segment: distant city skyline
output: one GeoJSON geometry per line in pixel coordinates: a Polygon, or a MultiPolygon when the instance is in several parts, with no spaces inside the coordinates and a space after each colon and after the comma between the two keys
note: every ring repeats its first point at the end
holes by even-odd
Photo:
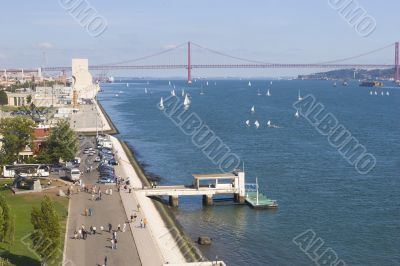
{"type": "MultiPolygon", "coordinates": [[[[148,55],[187,41],[192,41],[213,49],[240,57],[267,62],[286,63],[311,63],[328,61],[355,55],[388,45],[400,39],[396,34],[397,16],[393,13],[400,8],[400,2],[392,0],[385,2],[387,8],[382,8],[382,2],[364,0],[351,1],[364,9],[376,22],[376,28],[366,37],[361,36],[332,6],[333,0],[315,0],[303,2],[293,0],[281,1],[272,0],[268,1],[257,0],[250,3],[235,1],[213,1],[207,0],[199,2],[178,0],[165,2],[157,1],[98,1],[68,0],[31,2],[18,0],[5,2],[2,6],[4,13],[0,20],[2,24],[2,41],[0,45],[0,68],[13,67],[71,66],[71,58],[88,58],[90,64],[98,64],[122,61],[148,55]],[[98,37],[92,36],[64,7],[75,2],[90,5],[107,23],[105,30],[98,37]]],[[[288,76],[321,71],[310,69],[285,69],[239,70],[223,69],[225,70],[195,70],[193,76],[288,76]]],[[[394,62],[394,49],[388,48],[377,53],[357,59],[356,63],[378,63],[389,64],[394,62]]],[[[166,71],[155,71],[142,70],[110,73],[114,75],[129,76],[186,76],[183,70],[166,71]]],[[[185,49],[165,56],[142,63],[185,63],[185,49]]],[[[233,62],[217,56],[193,50],[193,62],[233,62]]]]}

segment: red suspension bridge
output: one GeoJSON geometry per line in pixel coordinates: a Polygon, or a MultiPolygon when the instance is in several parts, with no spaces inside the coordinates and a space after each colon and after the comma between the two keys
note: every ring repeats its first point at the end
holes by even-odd
{"type": "MultiPolygon", "coordinates": [[[[243,58],[234,56],[208,48],[192,42],[187,42],[159,52],[149,55],[130,60],[105,64],[89,66],[89,70],[105,71],[120,70],[156,70],[183,69],[187,71],[187,79],[190,84],[192,80],[192,70],[197,69],[256,69],[279,68],[287,68],[298,69],[302,68],[329,69],[375,69],[394,68],[394,80],[400,81],[400,73],[399,42],[394,43],[395,57],[394,64],[347,64],[343,62],[355,59],[372,54],[393,46],[393,43],[381,48],[354,56],[331,61],[308,64],[298,63],[270,63],[243,58]],[[217,55],[240,61],[242,63],[226,64],[193,64],[191,50],[192,46],[202,49],[217,55]],[[185,48],[185,45],[187,50],[187,62],[182,64],[137,64],[137,62],[156,57],[181,48],[185,48]]],[[[44,72],[64,72],[71,71],[71,67],[44,67],[36,69],[4,69],[4,72],[15,73],[33,73],[41,71],[44,72]]]]}

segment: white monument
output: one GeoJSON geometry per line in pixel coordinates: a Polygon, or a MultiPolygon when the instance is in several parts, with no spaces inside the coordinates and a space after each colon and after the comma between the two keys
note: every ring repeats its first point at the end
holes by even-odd
{"type": "Polygon", "coordinates": [[[85,98],[88,99],[93,99],[96,95],[100,87],[96,84],[93,84],[93,80],[92,76],[89,71],[88,59],[72,59],[72,75],[74,80],[73,89],[76,90],[79,99],[85,98]]]}

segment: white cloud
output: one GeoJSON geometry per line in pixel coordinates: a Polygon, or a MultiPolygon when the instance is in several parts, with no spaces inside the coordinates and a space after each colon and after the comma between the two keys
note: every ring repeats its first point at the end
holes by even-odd
{"type": "Polygon", "coordinates": [[[39,48],[46,49],[50,49],[54,47],[55,46],[51,43],[47,42],[41,42],[43,43],[39,43],[38,46],[39,48]]]}

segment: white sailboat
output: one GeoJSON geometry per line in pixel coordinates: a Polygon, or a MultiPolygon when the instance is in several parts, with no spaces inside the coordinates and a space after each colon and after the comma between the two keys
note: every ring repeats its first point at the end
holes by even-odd
{"type": "Polygon", "coordinates": [[[145,88],[145,94],[149,93],[148,92],[147,88],[145,88]]]}
{"type": "Polygon", "coordinates": [[[296,110],[295,117],[298,118],[299,116],[299,112],[300,111],[296,110]]]}
{"type": "Polygon", "coordinates": [[[259,88],[258,91],[257,95],[260,96],[261,96],[261,93],[259,88]]]}
{"type": "Polygon", "coordinates": [[[126,83],[126,87],[129,87],[129,83],[126,83]]]}
{"type": "Polygon", "coordinates": [[[201,95],[205,94],[204,93],[203,89],[201,88],[200,96],[201,95]]]}
{"type": "Polygon", "coordinates": [[[116,94],[114,95],[117,97],[120,95],[116,94]]]}
{"type": "Polygon", "coordinates": [[[384,96],[383,90],[381,93],[381,96],[384,96]]]}
{"type": "Polygon", "coordinates": [[[171,92],[171,96],[175,97],[176,95],[174,88],[171,92]]]}
{"type": "Polygon", "coordinates": [[[252,86],[250,80],[248,83],[248,87],[251,87],[252,86]]]}
{"type": "Polygon", "coordinates": [[[336,81],[335,83],[334,81],[333,86],[336,87],[337,85],[336,81]]]}
{"type": "Polygon", "coordinates": [[[300,101],[304,98],[301,97],[301,93],[299,89],[298,92],[298,101],[300,101]]]}
{"type": "Polygon", "coordinates": [[[181,94],[182,98],[183,97],[185,96],[185,92],[184,89],[182,89],[181,94]]]}
{"type": "Polygon", "coordinates": [[[260,124],[257,119],[254,123],[255,127],[258,129],[260,126],[260,124]]]}
{"type": "Polygon", "coordinates": [[[390,95],[388,91],[387,90],[386,94],[388,97],[390,95]]]}
{"type": "Polygon", "coordinates": [[[206,85],[207,86],[209,86],[209,82],[207,80],[206,85]]]}
{"type": "Polygon", "coordinates": [[[171,86],[171,81],[169,81],[169,86],[171,86]]]}
{"type": "Polygon", "coordinates": [[[268,127],[272,127],[272,124],[270,120],[268,120],[267,125],[268,127]]]}
{"type": "Polygon", "coordinates": [[[217,84],[217,82],[214,82],[214,86],[218,85],[217,84]]]}
{"type": "Polygon", "coordinates": [[[267,96],[271,96],[270,90],[268,88],[266,95],[267,96]]]}
{"type": "Polygon", "coordinates": [[[373,95],[373,92],[371,91],[368,93],[371,95],[373,95]]]}
{"type": "Polygon", "coordinates": [[[251,112],[254,113],[255,113],[255,106],[253,105],[251,109],[251,112]]]}
{"type": "Polygon", "coordinates": [[[377,95],[377,91],[375,91],[374,94],[377,95]]]}
{"type": "Polygon", "coordinates": [[[189,100],[188,94],[185,95],[184,104],[184,109],[187,110],[190,106],[190,98],[189,100]]]}
{"type": "Polygon", "coordinates": [[[161,97],[159,105],[159,107],[162,111],[164,108],[163,97],[161,97]]]}
{"type": "Polygon", "coordinates": [[[247,127],[250,127],[250,120],[246,120],[245,123],[247,127]]]}

